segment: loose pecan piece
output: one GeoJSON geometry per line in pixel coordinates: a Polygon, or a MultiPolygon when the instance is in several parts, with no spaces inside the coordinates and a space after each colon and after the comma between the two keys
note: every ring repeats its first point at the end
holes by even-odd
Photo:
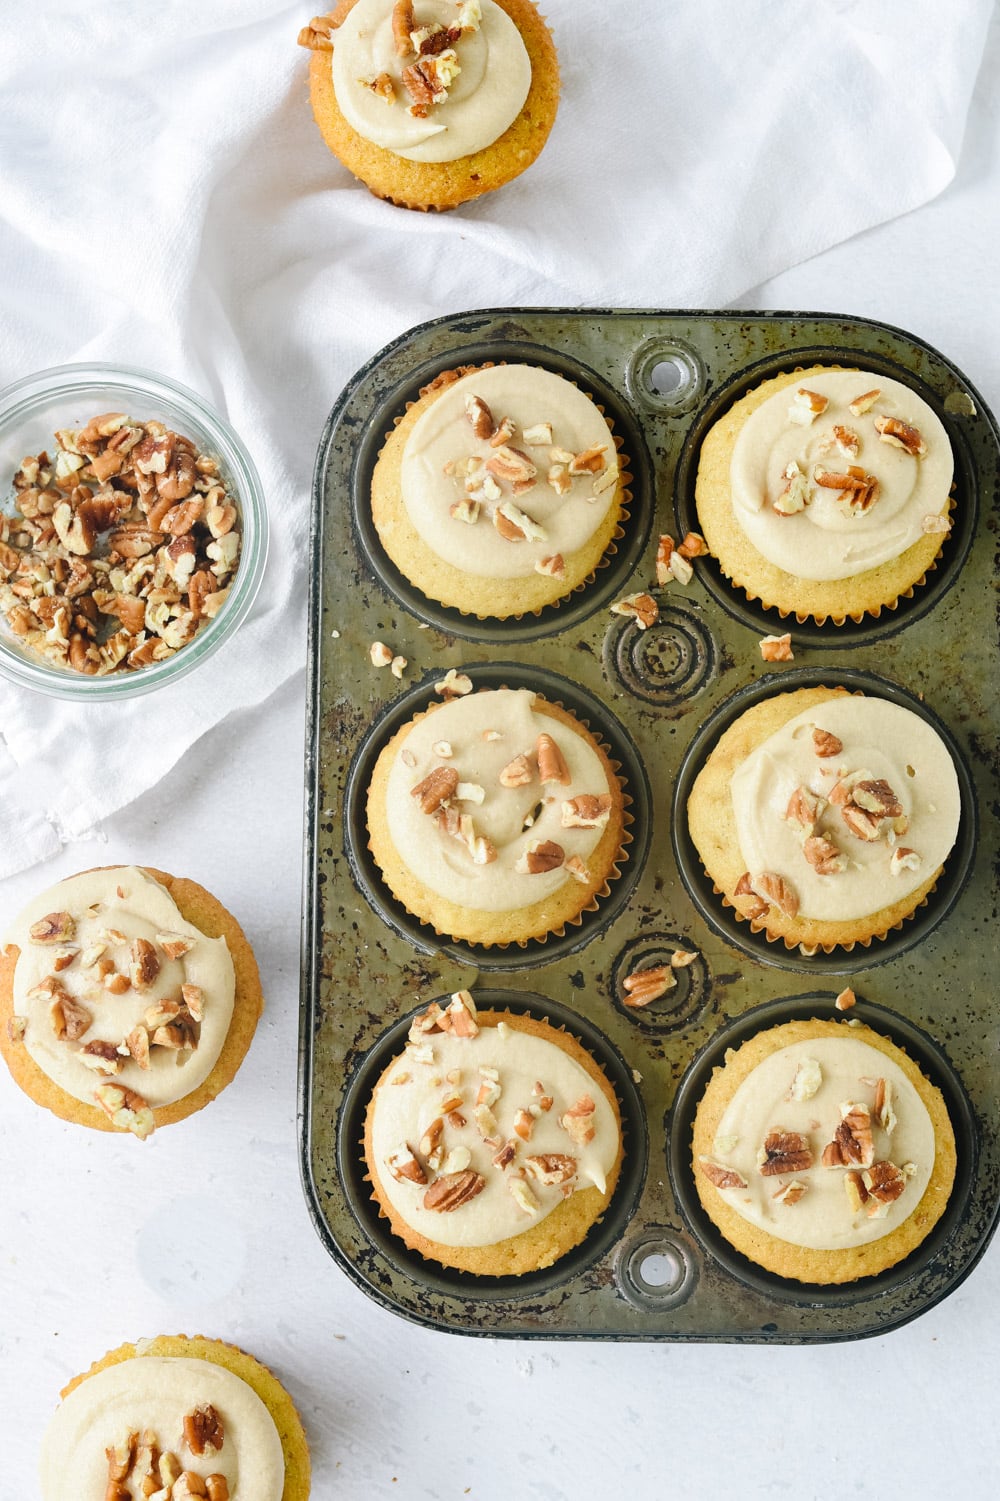
{"type": "Polygon", "coordinates": [[[771,635],[761,639],[758,643],[762,659],[766,661],[787,661],[794,660],[790,632],[780,636],[771,635]]]}
{"type": "Polygon", "coordinates": [[[659,619],[659,606],[650,594],[642,592],[624,596],[610,606],[611,612],[620,615],[634,617],[640,629],[645,631],[659,619]]]}
{"type": "Polygon", "coordinates": [[[646,1006],[676,986],[676,980],[671,965],[664,964],[657,966],[633,971],[622,981],[626,994],[623,998],[623,1003],[627,1008],[636,1009],[646,1006]]]}

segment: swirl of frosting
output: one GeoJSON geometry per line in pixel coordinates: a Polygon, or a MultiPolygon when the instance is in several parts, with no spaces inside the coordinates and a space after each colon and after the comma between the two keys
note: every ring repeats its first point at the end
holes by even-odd
{"type": "Polygon", "coordinates": [[[914,391],[894,380],[865,371],[827,370],[804,374],[801,386],[782,387],[752,412],[739,432],[732,454],[730,477],[734,516],[753,546],[771,563],[797,577],[816,581],[845,579],[895,559],[913,545],[946,512],[953,475],[953,455],[945,429],[934,412],[914,391]]]}
{"type": "Polygon", "coordinates": [[[6,938],[20,949],[13,980],[13,1011],[25,1020],[24,1046],[45,1074],[75,1099],[93,1105],[97,1086],[109,1079],[139,1094],[150,1107],[168,1104],[189,1094],[209,1076],[227,1037],[235,999],[235,973],[225,938],[210,938],[184,919],[167,889],[139,868],[119,867],[86,872],[62,881],[35,898],[19,916],[6,938]]]}
{"type": "Polygon", "coordinates": [[[201,1358],[150,1356],[135,1357],[94,1372],[72,1390],[57,1409],[44,1438],[41,1459],[42,1501],[80,1501],[84,1498],[103,1498],[109,1491],[109,1461],[106,1451],[135,1437],[140,1447],[125,1481],[127,1496],[143,1497],[141,1469],[150,1472],[140,1445],[153,1441],[159,1451],[175,1454],[181,1468],[201,1477],[223,1476],[232,1501],[280,1501],[284,1486],[285,1468],[280,1438],[269,1410],[248,1384],[225,1367],[201,1358]],[[184,1417],[211,1404],[221,1421],[222,1439],[219,1450],[197,1457],[184,1444],[184,1417]]]}
{"type": "Polygon", "coordinates": [[[457,4],[444,0],[415,0],[413,35],[443,30],[450,32],[447,48],[435,50],[433,41],[421,56],[413,46],[398,51],[393,22],[396,10],[390,0],[358,0],[334,34],[333,81],[337,102],[347,122],[365,139],[408,160],[420,162],[450,162],[483,149],[497,140],[520,114],[531,85],[531,63],[514,21],[492,0],[470,0],[457,4]],[[416,74],[428,75],[428,84],[416,74]]]}
{"type": "Polygon", "coordinates": [[[546,558],[567,558],[586,544],[602,523],[617,493],[619,468],[615,444],[604,417],[589,397],[564,378],[530,365],[502,365],[472,372],[447,387],[419,417],[406,441],[402,458],[402,491],[405,508],[416,531],[437,556],[468,573],[498,579],[529,577],[546,558]]]}
{"type": "Polygon", "coordinates": [[[406,868],[427,888],[464,907],[485,912],[510,911],[542,899],[573,879],[572,861],[583,861],[598,844],[607,825],[611,798],[605,767],[588,736],[534,707],[535,695],[530,689],[479,691],[451,701],[415,721],[399,744],[386,786],[386,816],[393,843],[406,868]],[[537,750],[541,736],[550,737],[563,761],[564,777],[548,781],[537,750]],[[550,869],[526,869],[532,847],[551,843],[559,847],[559,861],[550,869]],[[567,824],[564,806],[582,797],[605,805],[581,822],[567,824]],[[446,804],[444,808],[428,779],[437,775],[446,804]],[[477,855],[472,843],[485,840],[477,855]]]}
{"type": "Polygon", "coordinates": [[[864,1041],[845,1035],[798,1042],[767,1055],[739,1085],[724,1112],[715,1137],[711,1162],[696,1164],[742,1218],[787,1243],[815,1249],[842,1249],[866,1244],[890,1234],[920,1203],[935,1164],[935,1133],[928,1111],[910,1079],[891,1057],[864,1041]],[[892,1163],[905,1185],[892,1201],[847,1196],[844,1174],[853,1170],[860,1176],[875,1163],[892,1163]],[[856,1117],[859,1145],[853,1160],[823,1163],[824,1152],[854,1105],[862,1107],[856,1117]],[[801,1138],[781,1145],[804,1150],[808,1158],[773,1160],[766,1171],[766,1141],[777,1136],[801,1138]],[[718,1169],[728,1170],[742,1180],[727,1186],[718,1169]]]}
{"type": "Polygon", "coordinates": [[[842,695],[803,711],[758,745],[735,770],[730,786],[740,852],[751,875],[769,871],[784,878],[797,893],[799,917],[845,922],[871,914],[919,889],[944,861],[955,842],[960,816],[959,784],[951,756],[932,726],[913,712],[877,697],[842,695]],[[816,733],[834,738],[840,749],[833,749],[831,740],[818,751],[816,733]]]}

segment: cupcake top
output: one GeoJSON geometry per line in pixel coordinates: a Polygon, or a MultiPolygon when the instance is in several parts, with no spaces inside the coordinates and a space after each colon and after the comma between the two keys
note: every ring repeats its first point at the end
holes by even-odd
{"type": "Polygon", "coordinates": [[[820,1250],[838,1250],[862,1245],[889,1235],[915,1210],[930,1180],[935,1160],[935,1130],[926,1106],[907,1074],[890,1055],[842,1029],[843,1036],[815,1036],[767,1054],[736,1088],[719,1122],[710,1155],[700,1157],[694,1167],[741,1217],[785,1243],[820,1250]]]}
{"type": "Polygon", "coordinates": [[[605,419],[591,399],[570,382],[546,370],[526,365],[502,365],[472,372],[444,388],[418,419],[405,443],[401,467],[403,501],[413,527],[435,555],[467,573],[495,579],[523,578],[537,572],[560,576],[563,561],[585,545],[604,520],[618,492],[619,467],[615,444],[605,419]]]}
{"type": "Polygon", "coordinates": [[[953,455],[946,432],[932,409],[910,388],[883,376],[856,370],[810,372],[801,386],[781,388],[757,408],[742,425],[733,450],[730,473],[734,517],[754,547],[772,564],[799,578],[821,581],[845,579],[897,558],[930,531],[947,532],[946,515],[953,474],[953,455]]]}
{"type": "Polygon", "coordinates": [[[13,977],[13,1020],[29,1053],[42,1071],[73,1098],[112,1111],[136,1095],[146,1134],[153,1128],[149,1107],[169,1104],[189,1094],[207,1078],[218,1059],[229,1030],[235,995],[234,967],[225,938],[210,938],[183,918],[169,891],[139,868],[119,867],[90,871],[64,880],[35,898],[19,916],[6,937],[20,949],[13,977]]]}
{"type": "Polygon", "coordinates": [[[268,1409],[248,1384],[227,1369],[208,1360],[177,1357],[143,1356],[111,1365],[87,1377],[63,1400],[46,1432],[41,1459],[42,1501],[105,1501],[112,1493],[121,1501],[139,1501],[149,1495],[142,1482],[151,1474],[157,1479],[156,1494],[173,1497],[208,1497],[210,1501],[280,1501],[286,1473],[280,1438],[268,1409]],[[186,1485],[184,1474],[198,1479],[186,1485]]]}
{"type": "Polygon", "coordinates": [[[452,700],[416,719],[398,743],[386,790],[386,816],[393,844],[406,867],[424,886],[461,906],[484,912],[509,911],[543,899],[570,880],[588,881],[587,857],[600,841],[611,815],[613,796],[602,761],[587,733],[535,708],[536,693],[525,688],[478,691],[452,700]]]}
{"type": "Polygon", "coordinates": [[[507,130],[524,106],[531,82],[531,63],[514,21],[492,0],[366,0],[358,0],[334,34],[333,81],[337,102],[346,120],[365,140],[415,162],[451,162],[489,146],[507,130]]]}
{"type": "Polygon", "coordinates": [[[794,903],[798,917],[833,921],[865,917],[917,890],[944,861],[955,842],[960,816],[959,785],[950,753],[931,725],[911,711],[876,697],[843,694],[801,712],[760,743],[737,767],[731,779],[731,796],[740,850],[754,890],[772,900],[782,894],[784,911],[794,903]],[[765,877],[785,883],[784,893],[762,891],[765,877]]]}
{"type": "Polygon", "coordinates": [[[413,1022],[405,1051],[383,1076],[372,1101],[370,1120],[372,1151],[384,1194],[403,1221],[427,1240],[452,1247],[490,1246],[513,1237],[542,1220],[576,1190],[595,1186],[603,1195],[619,1153],[620,1133],[611,1105],[589,1075],[557,1042],[519,1030],[514,1019],[479,1028],[471,994],[459,991],[444,1009],[435,1002],[413,1022]]]}

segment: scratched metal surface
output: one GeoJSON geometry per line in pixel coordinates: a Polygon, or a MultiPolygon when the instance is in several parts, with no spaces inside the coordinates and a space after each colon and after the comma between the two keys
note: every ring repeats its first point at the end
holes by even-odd
{"type": "Polygon", "coordinates": [[[961,371],[910,334],[847,316],[534,310],[490,311],[440,319],[412,330],[362,369],[339,398],[321,440],[315,478],[301,1020],[301,1165],[306,1196],[319,1234],[336,1262],[368,1293],[398,1314],[439,1329],[494,1336],[806,1342],[861,1337],[900,1325],[946,1295],[973,1267],[994,1230],[1000,1197],[996,1056],[1000,1032],[991,973],[998,909],[997,517],[998,437],[993,419],[961,371]],[[652,581],[657,533],[694,529],[693,480],[701,434],[731,401],[771,373],[811,361],[856,363],[912,381],[945,421],[956,455],[957,521],[929,585],[867,626],[792,627],[795,664],[762,664],[757,639],[787,626],[731,590],[710,560],[697,560],[693,584],[657,590],[662,620],[646,634],[607,611],[611,600],[652,581]],[[736,930],[703,889],[673,807],[733,697],[807,681],[844,682],[910,701],[946,727],[963,776],[963,827],[959,845],[928,907],[884,944],[809,960],[736,930]],[[417,1007],[463,986],[486,1000],[545,1013],[578,1033],[611,1074],[623,1103],[628,1165],[603,1225],[557,1267],[525,1279],[477,1279],[431,1266],[387,1237],[367,1195],[357,1142],[367,1095],[417,1007]],[[944,1089],[959,1139],[960,1179],[940,1230],[899,1269],[840,1290],[804,1288],[758,1272],[716,1238],[695,1203],[687,1158],[691,1115],[705,1078],[729,1040],[795,1015],[828,1015],[846,976],[860,998],[856,1014],[899,1039],[944,1089]],[[558,692],[610,740],[632,794],[632,855],[610,901],[561,940],[502,951],[441,944],[397,907],[369,863],[364,841],[363,792],[367,768],[389,731],[433,697],[433,683],[454,665],[485,686],[512,680],[558,692]],[[394,418],[432,375],[454,365],[506,357],[570,373],[605,405],[632,463],[634,503],[617,555],[586,592],[540,617],[498,626],[425,604],[381,555],[364,507],[371,465],[394,418]],[[675,990],[643,1012],[621,1006],[621,978],[678,945],[700,953],[675,990]],[[367,647],[381,638],[410,661],[404,683],[370,666],[367,647]]]}

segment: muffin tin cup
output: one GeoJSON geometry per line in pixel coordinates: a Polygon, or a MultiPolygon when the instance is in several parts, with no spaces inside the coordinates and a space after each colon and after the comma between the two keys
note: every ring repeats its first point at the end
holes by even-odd
{"type": "Polygon", "coordinates": [[[893,959],[915,947],[949,914],[958,900],[973,868],[978,832],[976,791],[970,770],[953,736],[926,703],[897,684],[871,673],[835,667],[831,670],[809,668],[785,670],[777,684],[764,680],[745,687],[720,706],[692,740],[680,766],[675,785],[672,824],[675,861],[689,894],[705,920],[732,944],[762,962],[786,969],[847,975],[893,959]],[[960,823],[956,842],[933,889],[912,914],[882,936],[848,946],[832,946],[829,952],[808,952],[754,929],[722,896],[705,870],[688,829],[685,811],[695,778],[723,733],[748,709],[776,694],[819,686],[844,688],[889,701],[919,716],[937,732],[949,750],[957,775],[961,805],[960,823]]]}
{"type": "Polygon", "coordinates": [[[986,824],[1000,802],[995,691],[996,632],[989,508],[997,489],[1000,445],[994,421],[962,373],[918,338],[863,320],[815,315],[498,309],[443,318],[411,330],[358,372],[333,409],[317,454],[311,607],[300,1089],[302,1179],[322,1243],[358,1284],[397,1314],[443,1330],[495,1336],[800,1343],[854,1338],[890,1329],[932,1306],[970,1271],[992,1235],[998,1213],[1000,1088],[993,1065],[1000,1029],[988,968],[1000,891],[986,824]],[[755,1279],[710,1242],[685,1197],[684,1138],[693,1062],[728,1027],[803,1003],[813,1014],[837,1016],[827,978],[847,972],[860,999],[854,1015],[897,1038],[945,1088],[959,1137],[960,1179],[943,1230],[897,1270],[822,1299],[798,1285],[755,1279]],[[501,986],[504,1003],[562,1022],[602,1060],[613,1054],[629,1123],[625,1179],[598,1234],[546,1273],[496,1288],[428,1264],[393,1241],[366,1192],[359,1141],[366,1095],[415,1008],[464,987],[488,1006],[501,986]],[[961,836],[925,909],[881,943],[809,959],[728,924],[685,840],[683,786],[732,705],[808,683],[837,683],[880,693],[930,717],[952,750],[963,792],[961,836]],[[895,610],[857,626],[798,626],[755,611],[700,557],[690,586],[653,584],[657,534],[698,528],[688,508],[699,436],[730,401],[771,372],[818,360],[884,370],[915,385],[941,415],[956,452],[956,524],[929,582],[895,610]],[[528,686],[577,714],[612,751],[631,799],[628,856],[597,909],[559,937],[502,950],[448,942],[398,908],[367,853],[366,775],[390,733],[426,707],[449,667],[468,672],[478,687],[528,686]],[[439,610],[394,577],[372,536],[366,490],[375,456],[404,405],[440,370],[490,359],[522,360],[567,374],[606,408],[631,463],[633,503],[614,557],[588,588],[536,617],[493,623],[439,610]],[[623,982],[635,970],[667,964],[679,948],[697,956],[648,1007],[631,1009],[623,982]],[[647,631],[607,608],[622,595],[650,589],[661,615],[647,631]],[[758,639],[790,628],[797,662],[763,663],[758,639]],[[369,648],[377,639],[408,660],[403,683],[371,665],[369,648]]]}

